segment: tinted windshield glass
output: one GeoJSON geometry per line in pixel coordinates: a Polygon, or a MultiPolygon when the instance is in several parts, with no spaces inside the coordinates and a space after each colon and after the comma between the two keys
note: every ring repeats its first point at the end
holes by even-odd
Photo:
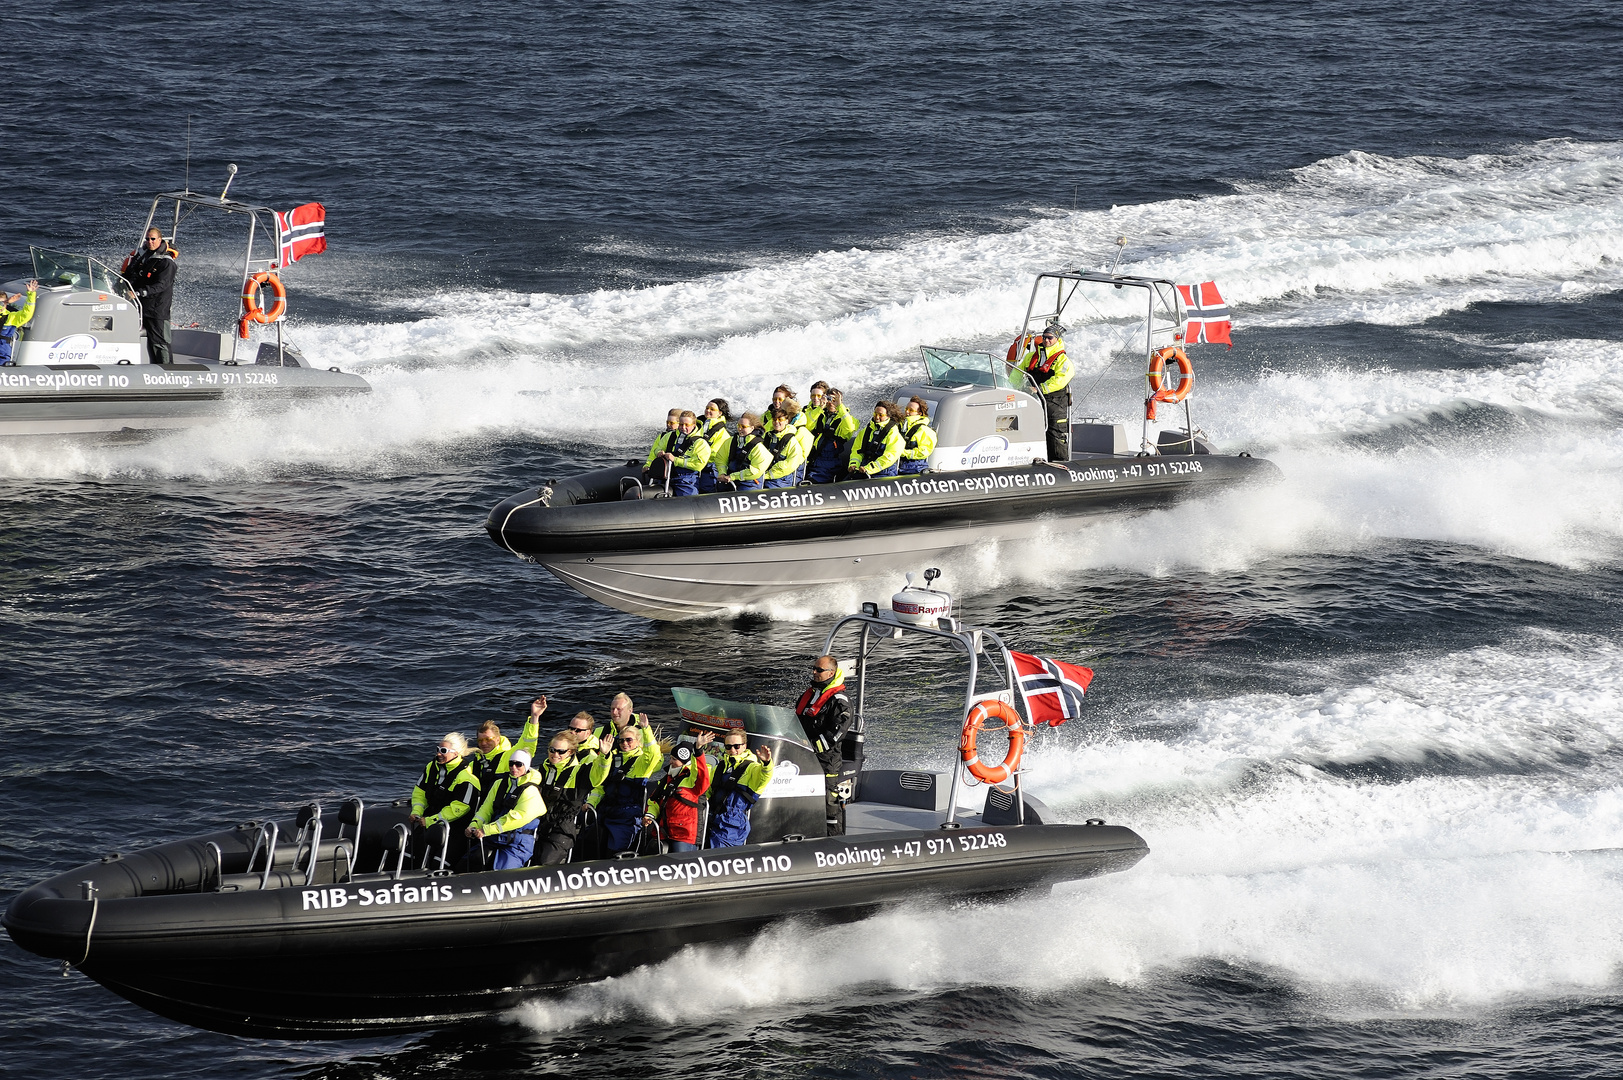
{"type": "Polygon", "coordinates": [[[31,252],[35,277],[42,286],[48,287],[66,285],[91,289],[91,270],[89,257],[39,248],[32,248],[31,252]]]}
{"type": "Polygon", "coordinates": [[[672,695],[685,720],[707,723],[722,727],[735,726],[726,721],[739,721],[750,734],[782,738],[805,745],[804,731],[793,711],[789,708],[760,704],[732,702],[713,698],[703,691],[686,688],[672,688],[672,695]]]}
{"type": "Polygon", "coordinates": [[[943,386],[976,385],[1001,388],[1026,389],[1028,380],[1023,372],[1011,369],[1007,363],[986,352],[965,351],[934,347],[922,348],[930,385],[943,386]]]}
{"type": "Polygon", "coordinates": [[[69,286],[90,291],[114,293],[134,302],[133,292],[123,278],[106,265],[88,256],[34,247],[30,249],[35,277],[43,287],[69,286]]]}

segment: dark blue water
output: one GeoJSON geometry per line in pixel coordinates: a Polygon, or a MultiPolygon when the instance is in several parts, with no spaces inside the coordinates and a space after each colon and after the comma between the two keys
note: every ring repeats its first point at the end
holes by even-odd
{"type": "MultiPolygon", "coordinates": [[[[293,336],[312,357],[367,374],[373,396],[130,443],[0,443],[0,706],[12,753],[0,777],[0,897],[101,853],[188,835],[318,797],[403,795],[431,740],[549,693],[565,715],[625,690],[659,715],[674,684],[782,703],[832,615],[897,583],[835,587],[725,619],[659,626],[598,607],[492,546],[479,527],[487,508],[517,489],[642,447],[667,408],[720,394],[746,405],[825,376],[866,402],[913,373],[920,341],[1002,348],[1037,270],[1106,262],[1123,234],[1134,270],[1222,283],[1236,311],[1235,349],[1200,348],[1196,418],[1220,444],[1276,459],[1282,486],[964,555],[946,567],[964,610],[1030,650],[1094,665],[1088,716],[1035,748],[1030,783],[1062,815],[1132,824],[1154,850],[1132,873],[1061,889],[1046,902],[905,908],[850,927],[795,926],[565,994],[479,1027],[339,1046],[250,1042],[179,1028],[9,945],[0,946],[7,1063],[28,1074],[382,1077],[560,1073],[617,1076],[1616,1075],[1622,955],[1623,684],[1623,20],[1612,4],[1304,7],[1233,3],[1147,13],[1092,5],[555,5],[546,8],[293,5],[258,14],[177,2],[145,14],[46,9],[6,16],[13,66],[0,161],[0,278],[26,273],[29,243],[120,256],[140,228],[151,193],[184,183],[189,115],[192,187],[215,191],[236,162],[235,195],[283,208],[316,198],[328,206],[330,250],[289,270],[293,336]]],[[[880,764],[945,766],[954,744],[951,696],[928,656],[887,668],[871,745],[880,764]]],[[[1120,327],[1084,316],[1071,332],[1090,412],[1130,417],[1138,375],[1108,360],[1120,327]]],[[[205,229],[187,249],[178,316],[224,321],[233,247],[205,229]]]]}

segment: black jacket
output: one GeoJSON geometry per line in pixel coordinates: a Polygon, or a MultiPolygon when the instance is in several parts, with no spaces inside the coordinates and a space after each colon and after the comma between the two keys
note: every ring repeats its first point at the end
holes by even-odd
{"type": "MultiPolygon", "coordinates": [[[[820,710],[813,712],[796,710],[804,731],[821,763],[827,772],[838,772],[843,757],[842,744],[853,724],[853,716],[849,700],[842,689],[824,702],[820,710]]],[[[814,692],[811,696],[814,702],[818,694],[814,692]]]]}
{"type": "Polygon", "coordinates": [[[540,824],[540,834],[560,833],[570,836],[577,835],[577,818],[592,789],[590,782],[590,766],[578,761],[560,771],[549,763],[537,769],[538,781],[547,810],[540,824]]]}
{"type": "Polygon", "coordinates": [[[176,273],[176,264],[165,248],[155,252],[142,250],[132,259],[123,276],[130,282],[141,301],[144,315],[149,318],[168,319],[171,314],[173,289],[176,273]]]}

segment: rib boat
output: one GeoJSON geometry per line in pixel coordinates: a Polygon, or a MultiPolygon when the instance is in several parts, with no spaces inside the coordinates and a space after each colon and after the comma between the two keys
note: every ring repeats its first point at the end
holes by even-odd
{"type": "MultiPolygon", "coordinates": [[[[226,198],[229,182],[218,197],[185,190],[155,195],[142,234],[157,222],[169,245],[179,244],[181,227],[196,213],[221,214],[247,225],[242,270],[243,319],[225,332],[192,325],[171,330],[171,363],[153,364],[149,359],[139,298],[118,271],[89,255],[31,246],[32,275],[38,284],[36,309],[15,347],[13,365],[0,367],[0,435],[77,435],[161,430],[201,424],[233,408],[281,407],[309,399],[371,392],[366,379],[333,366],[321,367],[305,357],[285,336],[285,290],[277,274],[281,261],[277,213],[268,207],[226,198]],[[279,301],[268,310],[258,307],[256,279],[278,291],[279,301]],[[265,324],[257,343],[250,336],[253,321],[265,324]]],[[[28,280],[20,278],[0,286],[10,293],[23,292],[28,280]]]]}
{"type": "Polygon", "coordinates": [[[322,1040],[437,1027],[500,1012],[569,984],[613,976],[703,942],[735,940],[786,919],[852,920],[884,906],[935,897],[1003,895],[1132,868],[1148,851],[1134,831],[1096,819],[1067,824],[1022,786],[1019,747],[1025,742],[1014,660],[997,632],[960,623],[942,591],[909,588],[884,612],[874,604],[839,620],[828,633],[824,651],[848,650],[855,723],[841,750],[855,784],[843,836],[824,835],[824,774],[790,709],[716,699],[699,690],[676,688],[681,740],[705,731],[744,730],[752,747],[771,745],[778,769],[754,811],[747,843],[738,847],[584,861],[498,872],[453,873],[431,850],[418,870],[407,856],[407,806],[349,799],[333,812],[310,803],[289,820],[259,820],[88,862],[20,892],[5,911],[2,924],[20,947],[81,973],[137,1005],[184,1024],[244,1036],[322,1040]],[[969,789],[979,758],[962,751],[951,772],[865,768],[866,736],[877,720],[866,706],[871,664],[880,645],[937,645],[947,689],[961,678],[966,719],[994,711],[1009,719],[1008,782],[969,789]]]}
{"type": "Polygon", "coordinates": [[[896,572],[990,540],[1023,540],[1063,520],[1155,508],[1279,478],[1277,467],[1246,452],[1221,453],[1191,419],[1189,396],[1194,377],[1186,362],[1178,382],[1161,356],[1174,352],[1188,318],[1179,289],[1170,280],[1094,271],[1064,271],[1038,274],[1025,319],[1006,357],[942,347],[923,347],[924,380],[897,388],[891,400],[927,400],[938,442],[923,474],[673,498],[644,487],[639,460],[546,482],[502,501],[488,513],[485,527],[493,542],[522,559],[541,565],[568,586],[613,608],[655,619],[677,619],[736,611],[775,595],[896,572]],[[1035,331],[1060,318],[1083,286],[1142,291],[1146,300],[1143,345],[1149,388],[1143,418],[1118,423],[1094,418],[1072,423],[1067,460],[1049,461],[1043,393],[1012,363],[1035,331]],[[1156,420],[1156,404],[1169,402],[1175,412],[1156,420]]]}

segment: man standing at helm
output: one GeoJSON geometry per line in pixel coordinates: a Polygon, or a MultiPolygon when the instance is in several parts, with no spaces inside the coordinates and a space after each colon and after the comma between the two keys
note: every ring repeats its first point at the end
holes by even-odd
{"type": "Polygon", "coordinates": [[[854,777],[861,761],[846,762],[843,745],[851,729],[854,718],[848,697],[844,692],[844,674],[833,657],[824,655],[814,660],[811,684],[796,703],[796,714],[825,773],[827,835],[842,835],[845,830],[845,803],[851,798],[854,777]]]}
{"type": "Polygon", "coordinates": [[[1057,322],[1050,322],[1015,367],[1029,375],[1044,397],[1047,413],[1047,444],[1049,461],[1068,462],[1070,458],[1069,425],[1069,409],[1072,401],[1068,386],[1074,374],[1074,367],[1066,352],[1057,322]]]}
{"type": "Polygon", "coordinates": [[[171,361],[169,325],[176,268],[173,252],[166,243],[159,229],[153,227],[148,229],[142,246],[126,266],[123,275],[132,285],[141,305],[143,330],[146,336],[150,362],[156,365],[171,361]]]}

